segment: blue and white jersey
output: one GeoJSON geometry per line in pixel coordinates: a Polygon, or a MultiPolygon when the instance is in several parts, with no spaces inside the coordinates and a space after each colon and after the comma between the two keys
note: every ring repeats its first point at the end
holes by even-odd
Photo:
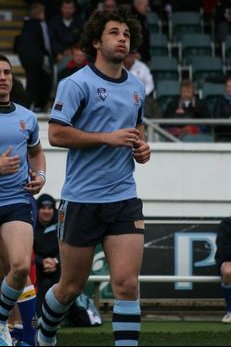
{"type": "Polygon", "coordinates": [[[33,147],[39,144],[39,126],[35,115],[24,107],[17,104],[11,104],[10,108],[2,109],[0,111],[0,152],[1,156],[11,145],[12,151],[9,156],[19,155],[21,161],[19,170],[16,174],[0,175],[0,206],[9,205],[19,203],[30,203],[29,195],[24,188],[28,181],[29,176],[28,159],[28,147],[33,147]]]}
{"type": "MultiPolygon", "coordinates": [[[[133,75],[124,69],[121,79],[113,79],[108,77],[103,74],[92,65],[83,68],[60,82],[52,112],[50,121],[60,123],[66,125],[88,132],[98,132],[102,133],[111,132],[125,128],[134,128],[143,122],[143,108],[145,93],[144,85],[133,75]]],[[[91,149],[69,149],[67,158],[66,173],[66,177],[61,196],[65,200],[74,202],[91,203],[103,203],[114,202],[136,197],[136,187],[133,175],[135,163],[134,162],[132,148],[120,147],[112,147],[105,145],[91,149]]]]}

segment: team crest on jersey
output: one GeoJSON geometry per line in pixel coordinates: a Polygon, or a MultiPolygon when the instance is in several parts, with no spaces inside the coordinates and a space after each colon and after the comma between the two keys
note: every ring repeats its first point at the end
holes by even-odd
{"type": "Polygon", "coordinates": [[[135,91],[133,95],[133,99],[135,104],[138,105],[140,105],[140,97],[138,93],[138,92],[135,91]]]}
{"type": "Polygon", "coordinates": [[[106,89],[104,88],[97,88],[97,96],[103,101],[105,101],[106,97],[107,99],[108,94],[106,89]]]}
{"type": "Polygon", "coordinates": [[[19,123],[19,127],[21,131],[25,131],[26,129],[26,122],[24,120],[20,120],[19,123]]]}

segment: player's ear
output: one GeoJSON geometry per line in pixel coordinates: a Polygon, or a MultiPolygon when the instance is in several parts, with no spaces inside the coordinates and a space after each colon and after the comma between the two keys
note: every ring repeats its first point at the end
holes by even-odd
{"type": "Polygon", "coordinates": [[[96,40],[93,41],[93,46],[96,50],[99,49],[100,45],[100,41],[96,40]]]}

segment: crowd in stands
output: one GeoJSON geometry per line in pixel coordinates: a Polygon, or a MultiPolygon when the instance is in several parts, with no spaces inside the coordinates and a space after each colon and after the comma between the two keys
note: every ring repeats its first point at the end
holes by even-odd
{"type": "MultiPolygon", "coordinates": [[[[127,60],[126,68],[143,80],[146,89],[145,118],[229,118],[231,111],[229,85],[230,81],[231,69],[228,47],[229,38],[231,43],[231,0],[199,0],[195,1],[163,0],[132,0],[128,1],[112,0],[94,0],[90,1],[72,0],[26,0],[30,8],[30,16],[25,18],[21,34],[17,39],[16,50],[26,74],[26,88],[27,106],[31,108],[36,112],[47,112],[51,103],[52,93],[56,88],[59,81],[81,68],[89,62],[88,57],[81,51],[80,42],[81,34],[85,22],[95,10],[106,11],[111,11],[121,4],[126,4],[132,7],[133,12],[138,18],[141,24],[144,39],[142,45],[137,52],[131,52],[127,60]],[[172,92],[170,97],[164,99],[164,107],[158,96],[162,81],[178,81],[178,87],[172,92]],[[174,23],[177,12],[182,19],[189,13],[198,15],[200,20],[199,26],[182,25],[177,27],[174,23]],[[215,86],[220,85],[219,93],[212,92],[213,100],[203,93],[203,89],[207,82],[215,86]],[[209,47],[195,47],[200,34],[206,35],[209,40],[209,47]],[[204,58],[208,71],[197,71],[198,58],[204,58]],[[182,93],[186,90],[191,90],[193,96],[182,104],[182,93]],[[163,63],[167,61],[168,68],[158,68],[158,59],[163,63]],[[166,47],[157,45],[161,37],[165,39],[166,47]],[[214,72],[209,66],[210,63],[219,65],[214,72]],[[193,47],[185,44],[188,35],[193,47]],[[170,70],[170,65],[175,67],[170,70]],[[194,34],[199,36],[190,36],[194,34]]],[[[229,127],[219,127],[218,135],[215,140],[229,140],[229,127]]],[[[199,127],[188,127],[193,134],[196,128],[201,130],[203,128],[199,127]]],[[[179,129],[172,129],[175,136],[179,129]]]]}

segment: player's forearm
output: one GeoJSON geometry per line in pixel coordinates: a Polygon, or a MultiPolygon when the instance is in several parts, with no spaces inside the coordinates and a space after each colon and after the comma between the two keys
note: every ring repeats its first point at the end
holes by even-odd
{"type": "Polygon", "coordinates": [[[94,132],[87,132],[67,126],[67,127],[54,124],[49,125],[49,141],[52,147],[53,146],[67,148],[76,148],[83,149],[94,148],[102,145],[106,143],[106,138],[107,134],[94,132]]]}
{"type": "Polygon", "coordinates": [[[29,166],[32,171],[35,172],[43,171],[46,172],[46,165],[45,156],[43,152],[41,146],[38,150],[30,151],[28,156],[29,166]]]}

